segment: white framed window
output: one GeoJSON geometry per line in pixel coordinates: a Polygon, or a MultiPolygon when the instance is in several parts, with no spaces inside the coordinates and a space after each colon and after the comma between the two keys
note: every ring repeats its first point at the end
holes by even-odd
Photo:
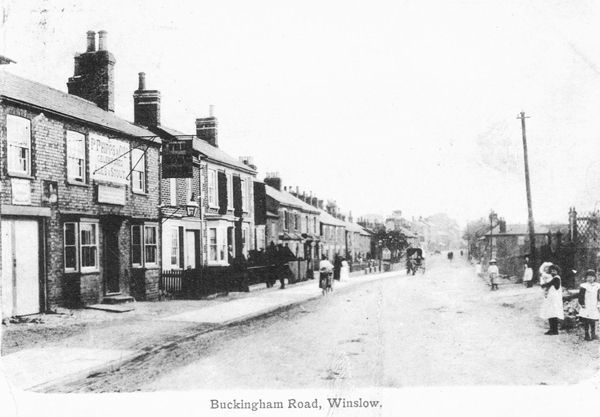
{"type": "Polygon", "coordinates": [[[234,206],[233,197],[233,178],[232,174],[228,173],[226,174],[227,180],[227,191],[228,209],[233,210],[234,206]]]}
{"type": "Polygon", "coordinates": [[[217,252],[218,248],[217,233],[217,229],[215,228],[210,228],[209,231],[209,260],[212,261],[216,261],[218,260],[218,256],[217,252]]]}
{"type": "Polygon", "coordinates": [[[84,183],[86,182],[85,176],[86,170],[85,143],[85,135],[72,131],[67,131],[67,176],[69,181],[84,183]]]}
{"type": "Polygon", "coordinates": [[[170,263],[172,268],[179,268],[179,258],[180,254],[179,241],[179,227],[171,227],[171,234],[170,257],[170,263]]]}
{"type": "Polygon", "coordinates": [[[266,249],[265,248],[265,232],[264,228],[260,227],[256,229],[256,250],[266,249]]]}
{"type": "Polygon", "coordinates": [[[316,234],[317,234],[317,219],[315,216],[313,219],[313,233],[316,234]]]}
{"type": "Polygon", "coordinates": [[[209,169],[208,172],[208,191],[209,205],[213,207],[218,207],[217,180],[217,174],[215,170],[209,169]]]}
{"type": "Polygon", "coordinates": [[[26,175],[31,175],[31,124],[30,120],[22,117],[12,115],[8,115],[7,117],[8,171],[11,173],[26,175]]]}
{"type": "Polygon", "coordinates": [[[170,193],[169,192],[170,199],[169,204],[174,207],[177,206],[177,178],[170,178],[170,185],[169,189],[170,193]]]}
{"type": "Polygon", "coordinates": [[[157,246],[158,226],[154,224],[145,224],[143,225],[132,225],[132,265],[135,267],[143,267],[141,266],[151,267],[157,265],[157,246]]]}
{"type": "Polygon", "coordinates": [[[65,272],[94,272],[99,270],[98,231],[98,222],[80,221],[82,222],[65,222],[63,227],[64,237],[64,262],[65,272]]]}
{"type": "Polygon", "coordinates": [[[248,212],[249,210],[249,198],[248,187],[249,181],[245,180],[247,179],[242,179],[241,182],[242,205],[242,208],[244,212],[248,212]]]}
{"type": "Polygon", "coordinates": [[[131,153],[132,174],[132,188],[133,192],[144,193],[146,192],[146,169],[145,152],[140,149],[133,149],[131,153]]]}
{"type": "Polygon", "coordinates": [[[284,230],[289,230],[289,215],[288,211],[284,210],[283,213],[284,220],[283,225],[284,230]]]}
{"type": "Polygon", "coordinates": [[[186,178],[186,202],[190,202],[192,199],[192,195],[194,194],[193,189],[193,178],[186,178]]]}

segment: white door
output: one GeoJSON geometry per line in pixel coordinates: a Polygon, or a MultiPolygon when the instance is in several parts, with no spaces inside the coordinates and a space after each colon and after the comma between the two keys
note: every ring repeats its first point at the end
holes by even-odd
{"type": "Polygon", "coordinates": [[[40,307],[39,262],[39,227],[37,221],[25,220],[2,220],[2,317],[18,316],[39,313],[40,307]]]}
{"type": "Polygon", "coordinates": [[[186,231],[185,254],[185,268],[191,267],[192,269],[196,269],[196,251],[195,232],[191,230],[186,231]]]}

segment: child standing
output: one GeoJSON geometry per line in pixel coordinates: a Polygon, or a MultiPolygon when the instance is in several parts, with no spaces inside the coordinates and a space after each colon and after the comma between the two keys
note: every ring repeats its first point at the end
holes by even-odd
{"type": "Polygon", "coordinates": [[[488,268],[488,275],[490,280],[491,288],[492,291],[498,289],[499,275],[499,270],[496,264],[496,260],[495,259],[491,259],[488,268]]]}
{"type": "Polygon", "coordinates": [[[600,299],[600,285],[595,282],[596,276],[595,271],[590,269],[585,274],[586,282],[581,284],[578,300],[581,307],[579,314],[580,320],[583,322],[585,331],[585,340],[589,341],[597,339],[596,332],[595,333],[596,323],[600,319],[600,314],[598,308],[598,303],[600,299]]]}
{"type": "Polygon", "coordinates": [[[543,319],[548,319],[550,328],[546,335],[558,335],[558,320],[564,320],[561,279],[559,275],[560,270],[557,265],[552,264],[548,267],[548,271],[551,277],[550,281],[541,284],[541,287],[546,291],[540,312],[540,317],[543,319]]]}

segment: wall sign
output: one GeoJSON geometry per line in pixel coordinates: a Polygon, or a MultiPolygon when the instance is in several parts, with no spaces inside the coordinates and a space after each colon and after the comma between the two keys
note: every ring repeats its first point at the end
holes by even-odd
{"type": "Polygon", "coordinates": [[[13,205],[32,205],[31,196],[31,181],[26,179],[21,179],[11,178],[12,202],[13,205]]]}
{"type": "Polygon", "coordinates": [[[119,205],[126,205],[126,189],[123,187],[112,187],[104,185],[98,184],[97,187],[97,202],[100,203],[119,205]]]}
{"type": "Polygon", "coordinates": [[[89,136],[89,147],[90,171],[92,179],[124,185],[130,184],[128,176],[131,170],[130,159],[130,146],[128,142],[118,140],[105,137],[91,133],[89,136]]]}
{"type": "Polygon", "coordinates": [[[193,144],[192,139],[186,139],[184,140],[179,140],[163,143],[162,165],[162,178],[193,178],[193,144]]]}

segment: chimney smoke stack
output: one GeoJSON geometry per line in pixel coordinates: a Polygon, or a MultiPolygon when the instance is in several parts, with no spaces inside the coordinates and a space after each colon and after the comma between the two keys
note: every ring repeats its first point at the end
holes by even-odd
{"type": "Polygon", "coordinates": [[[107,32],[108,31],[102,30],[98,32],[99,38],[99,46],[98,50],[101,51],[103,51],[107,50],[107,32]]]}
{"type": "Polygon", "coordinates": [[[138,89],[140,90],[144,90],[146,89],[145,84],[145,74],[144,72],[140,72],[139,75],[139,85],[138,89]]]}
{"type": "Polygon", "coordinates": [[[95,35],[96,35],[94,31],[88,31],[87,34],[87,51],[85,52],[95,52],[96,48],[95,43],[95,35]]]}

